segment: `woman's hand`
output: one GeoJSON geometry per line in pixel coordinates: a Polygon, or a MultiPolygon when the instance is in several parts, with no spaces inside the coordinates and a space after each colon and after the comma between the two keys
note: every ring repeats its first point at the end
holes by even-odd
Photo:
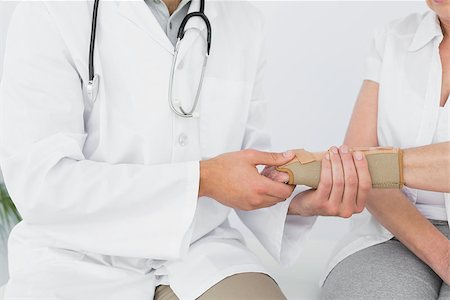
{"type": "Polygon", "coordinates": [[[446,284],[450,286],[450,240],[448,244],[448,249],[446,258],[447,264],[447,270],[445,275],[443,279],[446,284]]]}
{"type": "Polygon", "coordinates": [[[356,213],[361,213],[365,207],[366,200],[372,187],[371,179],[368,167],[367,161],[361,152],[357,152],[352,155],[348,150],[348,146],[343,146],[339,149],[333,147],[328,155],[326,155],[322,162],[321,180],[318,189],[306,191],[297,195],[292,201],[289,213],[304,216],[312,216],[316,215],[325,216],[337,216],[345,218],[349,218],[356,213]]]}
{"type": "Polygon", "coordinates": [[[436,260],[438,261],[435,268],[432,262],[430,266],[440,277],[446,284],[450,286],[450,242],[445,236],[446,245],[444,248],[444,252],[441,258],[436,260]]]}

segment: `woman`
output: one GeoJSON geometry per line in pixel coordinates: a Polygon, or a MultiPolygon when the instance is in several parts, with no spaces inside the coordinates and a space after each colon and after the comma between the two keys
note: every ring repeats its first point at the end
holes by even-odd
{"type": "MultiPolygon", "coordinates": [[[[404,189],[404,192],[391,190],[372,190],[367,206],[371,214],[364,213],[353,220],[353,229],[350,235],[342,241],[330,263],[322,297],[326,299],[450,299],[450,233],[447,215],[450,211],[450,199],[448,194],[428,192],[423,190],[404,189]]],[[[347,133],[346,144],[381,146],[390,145],[404,148],[449,142],[449,122],[450,108],[448,102],[450,86],[450,0],[426,0],[432,11],[421,15],[415,14],[391,23],[375,35],[373,46],[368,61],[368,71],[347,133]]],[[[450,154],[441,150],[443,144],[427,147],[430,158],[450,154]]],[[[449,178],[450,166],[442,166],[444,178],[449,178]]]]}

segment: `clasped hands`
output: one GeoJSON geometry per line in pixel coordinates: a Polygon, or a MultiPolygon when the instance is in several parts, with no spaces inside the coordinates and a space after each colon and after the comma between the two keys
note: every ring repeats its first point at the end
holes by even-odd
{"type": "MultiPolygon", "coordinates": [[[[210,197],[227,206],[242,210],[253,210],[272,206],[289,198],[294,191],[295,187],[286,183],[289,179],[287,174],[276,171],[276,167],[281,166],[291,161],[295,156],[294,152],[276,153],[262,152],[254,150],[245,150],[237,152],[224,154],[209,160],[200,161],[200,182],[199,197],[210,197]],[[256,167],[262,165],[267,167],[260,173],[256,167]]],[[[348,146],[332,147],[322,160],[321,179],[317,189],[310,189],[295,195],[290,204],[289,215],[312,216],[336,216],[347,218],[364,210],[368,195],[372,188],[372,184],[367,161],[363,153],[359,152],[350,152],[348,146]]]]}

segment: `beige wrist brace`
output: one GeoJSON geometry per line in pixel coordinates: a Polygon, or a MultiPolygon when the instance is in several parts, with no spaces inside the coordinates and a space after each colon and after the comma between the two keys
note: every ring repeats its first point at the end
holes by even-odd
{"type": "MultiPolygon", "coordinates": [[[[363,153],[368,161],[369,171],[371,176],[373,188],[387,189],[400,188],[404,187],[403,172],[403,153],[401,149],[397,148],[351,148],[351,152],[359,151],[363,153]]],[[[277,168],[278,171],[288,173],[290,178],[288,183],[292,185],[303,185],[315,188],[319,186],[321,171],[321,163],[324,156],[327,152],[321,153],[312,153],[302,149],[300,150],[294,150],[296,158],[287,164],[277,168]]]]}

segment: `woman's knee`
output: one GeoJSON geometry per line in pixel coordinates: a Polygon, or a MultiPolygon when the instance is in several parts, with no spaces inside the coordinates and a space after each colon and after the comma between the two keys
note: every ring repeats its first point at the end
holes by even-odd
{"type": "Polygon", "coordinates": [[[427,266],[408,250],[399,242],[395,240],[367,248],[350,256],[337,265],[329,275],[325,282],[322,292],[322,299],[436,299],[441,285],[439,277],[427,266]]]}

